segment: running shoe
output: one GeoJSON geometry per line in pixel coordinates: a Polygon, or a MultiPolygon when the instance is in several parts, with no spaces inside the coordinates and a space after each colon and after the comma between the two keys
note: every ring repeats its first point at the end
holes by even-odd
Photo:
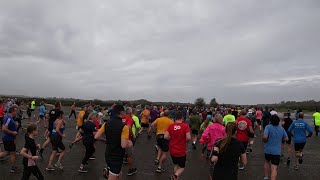
{"type": "Polygon", "coordinates": [[[289,156],[287,159],[286,165],[289,166],[290,166],[290,163],[291,161],[289,156]]]}
{"type": "Polygon", "coordinates": [[[159,165],[159,160],[157,158],[155,161],[155,165],[159,165]]]}
{"type": "Polygon", "coordinates": [[[48,171],[55,171],[55,168],[54,167],[50,165],[51,166],[49,166],[45,169],[48,171]]]}
{"type": "Polygon", "coordinates": [[[83,173],[87,173],[89,171],[84,167],[80,167],[78,171],[78,172],[83,173]]]}
{"type": "Polygon", "coordinates": [[[196,150],[196,146],[193,142],[192,145],[193,150],[196,150]]]}
{"type": "Polygon", "coordinates": [[[268,180],[268,177],[264,177],[264,180],[268,180]]]}
{"type": "Polygon", "coordinates": [[[69,147],[71,150],[74,144],[72,142],[69,146],[69,147]]]}
{"type": "Polygon", "coordinates": [[[173,174],[170,178],[170,180],[177,180],[177,177],[174,175],[173,174]]]}
{"type": "Polygon", "coordinates": [[[12,166],[10,170],[10,173],[18,173],[19,171],[17,167],[13,166],[12,166]]]}
{"type": "Polygon", "coordinates": [[[95,160],[97,158],[94,156],[92,156],[88,159],[91,160],[95,160]]]}
{"type": "Polygon", "coordinates": [[[295,170],[299,170],[299,166],[297,165],[295,165],[295,170]]]}
{"type": "Polygon", "coordinates": [[[166,171],[160,167],[158,167],[156,171],[158,173],[162,173],[166,171]]]}
{"type": "Polygon", "coordinates": [[[59,162],[58,161],[55,165],[56,167],[62,170],[63,168],[62,164],[59,162]]]}
{"type": "Polygon", "coordinates": [[[132,176],[132,175],[137,173],[137,168],[132,168],[134,169],[129,169],[128,173],[127,174],[128,176],[132,176]]]}
{"type": "Polygon", "coordinates": [[[128,164],[128,162],[126,158],[123,159],[123,164],[128,164]]]}
{"type": "Polygon", "coordinates": [[[299,164],[302,164],[303,162],[303,155],[299,156],[299,157],[298,161],[299,159],[299,164]]]}
{"type": "Polygon", "coordinates": [[[239,164],[239,170],[244,170],[245,168],[246,167],[242,164],[239,164]]]}
{"type": "Polygon", "coordinates": [[[159,149],[158,145],[155,145],[155,146],[156,151],[160,150],[159,149]]]}

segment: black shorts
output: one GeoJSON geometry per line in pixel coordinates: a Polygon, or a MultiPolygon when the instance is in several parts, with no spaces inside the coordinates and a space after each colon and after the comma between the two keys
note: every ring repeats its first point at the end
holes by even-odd
{"type": "Polygon", "coordinates": [[[256,119],[258,125],[261,125],[261,119],[256,119]]]}
{"type": "Polygon", "coordinates": [[[49,122],[48,129],[48,130],[51,134],[53,129],[53,125],[54,123],[53,122],[49,122]]]}
{"type": "Polygon", "coordinates": [[[35,110],[34,109],[30,109],[30,112],[34,112],[35,110]]]}
{"type": "Polygon", "coordinates": [[[198,133],[198,130],[192,130],[192,134],[194,135],[198,135],[199,131],[198,133]]]}
{"type": "Polygon", "coordinates": [[[5,151],[10,152],[16,152],[16,145],[14,141],[3,141],[4,149],[5,151]]]}
{"type": "Polygon", "coordinates": [[[39,115],[40,120],[41,119],[44,119],[44,115],[39,115]]]}
{"type": "Polygon", "coordinates": [[[57,151],[59,149],[63,151],[64,149],[65,151],[65,147],[62,141],[62,138],[55,135],[51,135],[50,139],[51,141],[52,146],[52,150],[57,151]]]}
{"type": "Polygon", "coordinates": [[[277,155],[265,154],[265,160],[269,162],[271,161],[271,164],[278,166],[280,163],[280,155],[277,155]]]}
{"type": "Polygon", "coordinates": [[[248,132],[248,137],[250,138],[254,138],[255,134],[250,132],[248,132]]]}
{"type": "Polygon", "coordinates": [[[241,142],[242,146],[243,144],[244,149],[247,149],[248,143],[249,142],[241,142]]]}
{"type": "Polygon", "coordinates": [[[303,150],[306,143],[296,143],[294,144],[295,150],[296,151],[302,151],[303,150]]]}
{"type": "Polygon", "coordinates": [[[123,160],[106,160],[107,165],[109,169],[109,173],[111,173],[111,174],[116,176],[120,175],[123,162],[123,160]]]}
{"type": "Polygon", "coordinates": [[[144,128],[149,128],[149,123],[145,124],[147,123],[141,123],[141,127],[144,128]]]}
{"type": "Polygon", "coordinates": [[[175,166],[176,165],[177,165],[181,168],[185,168],[186,160],[186,156],[179,157],[175,157],[171,155],[172,160],[175,166]]]}
{"type": "Polygon", "coordinates": [[[157,144],[160,149],[165,152],[168,152],[169,148],[169,140],[165,139],[164,138],[164,134],[160,134],[158,135],[157,136],[157,144]]]}

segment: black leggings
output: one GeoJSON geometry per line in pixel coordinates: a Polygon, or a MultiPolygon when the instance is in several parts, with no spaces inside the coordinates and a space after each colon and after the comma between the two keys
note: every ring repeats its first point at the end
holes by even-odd
{"type": "Polygon", "coordinates": [[[31,173],[39,180],[44,180],[44,178],[42,174],[37,166],[28,166],[30,167],[24,166],[23,175],[21,179],[22,180],[29,180],[31,173]]]}
{"type": "Polygon", "coordinates": [[[74,113],[75,120],[76,118],[76,114],[75,110],[72,110],[70,116],[69,114],[69,119],[74,113]]]}
{"type": "Polygon", "coordinates": [[[85,165],[88,161],[91,156],[92,158],[93,153],[94,155],[95,149],[93,144],[84,144],[86,150],[85,155],[82,161],[82,164],[85,165]]]}

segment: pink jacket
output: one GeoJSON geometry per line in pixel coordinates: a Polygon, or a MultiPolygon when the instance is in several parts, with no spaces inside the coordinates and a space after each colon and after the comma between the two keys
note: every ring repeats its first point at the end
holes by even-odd
{"type": "Polygon", "coordinates": [[[215,123],[211,125],[207,127],[207,128],[202,135],[201,140],[202,141],[209,146],[206,147],[208,148],[206,149],[211,150],[215,143],[216,139],[221,138],[225,136],[226,136],[225,127],[222,125],[218,123],[215,123]]]}

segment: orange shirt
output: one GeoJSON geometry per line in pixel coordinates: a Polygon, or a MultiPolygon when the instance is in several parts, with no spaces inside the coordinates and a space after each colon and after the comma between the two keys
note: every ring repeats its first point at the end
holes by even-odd
{"type": "Polygon", "coordinates": [[[142,112],[141,113],[141,122],[147,124],[149,123],[150,113],[150,111],[146,109],[142,112]]]}

